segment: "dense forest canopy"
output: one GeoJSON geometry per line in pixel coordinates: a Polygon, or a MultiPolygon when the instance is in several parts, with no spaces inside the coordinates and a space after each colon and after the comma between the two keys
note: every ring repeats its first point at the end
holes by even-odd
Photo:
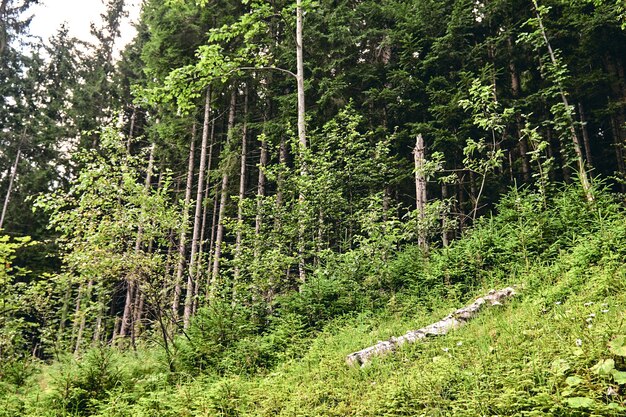
{"type": "MultiPolygon", "coordinates": [[[[430,254],[453,246],[464,233],[498,211],[497,202],[514,191],[538,211],[547,211],[562,187],[573,188],[589,212],[626,193],[626,10],[621,0],[245,0],[144,0],[135,39],[115,58],[125,0],[105,0],[106,10],[92,26],[93,44],[72,38],[64,25],[48,40],[29,37],[29,9],[37,0],[2,0],[0,7],[0,193],[2,203],[0,255],[0,376],[8,364],[31,357],[49,361],[67,352],[80,355],[93,346],[108,345],[124,350],[155,343],[162,347],[174,372],[179,354],[199,369],[215,366],[219,350],[244,334],[263,334],[289,312],[300,316],[312,329],[327,318],[364,307],[348,295],[368,291],[369,308],[384,304],[408,285],[389,271],[390,260],[407,248],[415,248],[413,262],[427,263],[430,254]],[[179,347],[193,337],[216,337],[216,343],[183,356],[179,347]],[[238,332],[221,331],[220,319],[238,325],[238,332]],[[310,306],[312,294],[323,294],[319,308],[310,306]]],[[[474,284],[470,266],[445,272],[429,284],[468,291],[474,284]]],[[[487,254],[472,254],[470,265],[489,265],[487,254]]],[[[534,252],[526,246],[522,255],[528,264],[534,252]]]]}

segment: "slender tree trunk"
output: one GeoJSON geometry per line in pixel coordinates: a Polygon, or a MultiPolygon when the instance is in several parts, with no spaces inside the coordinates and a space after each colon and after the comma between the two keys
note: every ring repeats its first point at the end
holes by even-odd
{"type": "MultiPolygon", "coordinates": [[[[618,123],[613,116],[611,118],[611,125],[613,133],[614,142],[613,146],[615,154],[617,165],[617,170],[621,177],[619,178],[626,179],[626,163],[624,155],[624,149],[623,144],[619,130],[618,123]]],[[[626,191],[626,185],[622,183],[621,186],[622,192],[626,191]]]]}
{"type": "Polygon", "coordinates": [[[25,139],[26,132],[26,128],[25,126],[21,136],[16,155],[10,176],[9,182],[5,196],[2,212],[0,216],[0,229],[2,229],[4,222],[12,190],[13,185],[15,180],[18,168],[21,155],[21,148],[23,143],[25,139]]]}
{"type": "Polygon", "coordinates": [[[236,235],[235,257],[236,259],[234,272],[233,293],[233,302],[235,301],[236,291],[236,287],[239,280],[240,272],[240,263],[242,252],[242,237],[243,217],[243,202],[245,195],[246,186],[247,142],[247,129],[248,107],[248,88],[246,85],[244,96],[244,117],[242,129],[242,139],[240,159],[240,171],[239,194],[237,218],[237,223],[238,227],[236,235]]]}
{"type": "MultiPolygon", "coordinates": [[[[308,147],[306,133],[305,110],[304,70],[303,59],[303,19],[302,0],[297,0],[296,5],[296,48],[297,70],[297,91],[298,113],[298,132],[301,161],[301,176],[307,175],[307,168],[303,156],[308,147]]],[[[304,253],[305,214],[304,203],[305,205],[305,196],[303,190],[300,190],[299,197],[300,215],[298,251],[299,255],[299,260],[298,264],[300,284],[304,284],[306,280],[305,262],[304,253]]]]}
{"type": "Polygon", "coordinates": [[[224,234],[224,227],[225,213],[228,196],[229,173],[230,169],[228,161],[229,156],[228,153],[231,147],[235,120],[236,100],[236,90],[234,87],[231,94],[227,132],[227,142],[225,147],[226,161],[226,165],[223,172],[221,190],[215,245],[214,257],[213,261],[209,294],[209,300],[214,299],[217,294],[218,289],[221,283],[221,278],[219,272],[221,257],[222,245],[224,234]]]}
{"type": "MultiPolygon", "coordinates": [[[[141,282],[137,281],[135,283],[135,298],[131,307],[130,318],[132,320],[131,331],[131,341],[133,348],[136,348],[136,340],[139,334],[144,300],[144,294],[141,288],[141,282]]],[[[151,186],[154,167],[156,144],[152,143],[150,150],[149,159],[144,186],[144,192],[146,196],[149,195],[151,186]]],[[[142,225],[140,225],[138,231],[135,244],[135,254],[137,258],[141,254],[143,242],[143,233],[144,229],[142,225]]]]}
{"type": "MultiPolygon", "coordinates": [[[[203,208],[201,232],[199,243],[198,256],[198,263],[196,269],[196,284],[194,288],[194,294],[192,312],[194,315],[197,310],[199,302],[199,295],[204,269],[202,262],[204,254],[205,236],[208,212],[208,201],[210,194],[210,176],[212,172],[212,165],[214,144],[215,132],[215,118],[213,118],[211,122],[211,127],[209,151],[207,163],[207,177],[205,183],[205,187],[203,201],[203,208]]],[[[213,246],[209,246],[209,258],[206,263],[210,268],[211,262],[210,257],[211,247],[213,246]]],[[[208,286],[208,279],[209,272],[207,267],[206,273],[207,277],[205,286],[208,286]]]]}
{"type": "Polygon", "coordinates": [[[425,212],[427,200],[426,189],[426,179],[424,170],[425,162],[425,146],[422,134],[418,134],[416,138],[416,143],[413,152],[414,156],[415,172],[416,202],[416,208],[418,212],[419,219],[418,244],[423,250],[428,251],[428,246],[424,222],[425,218],[425,212]]]}
{"type": "Polygon", "coordinates": [[[93,286],[93,278],[91,278],[88,283],[86,292],[85,297],[85,305],[83,308],[84,311],[80,312],[80,301],[77,302],[77,310],[80,316],[80,321],[76,338],[76,343],[74,349],[74,354],[76,354],[80,351],[84,330],[85,330],[87,309],[91,298],[91,294],[93,286]]]}
{"type": "Polygon", "coordinates": [[[0,56],[2,55],[7,45],[8,41],[7,36],[8,38],[6,23],[5,19],[5,15],[8,3],[9,0],[2,0],[0,4],[0,56]]]}
{"type": "Polygon", "coordinates": [[[127,141],[127,152],[130,153],[131,149],[132,140],[134,136],[135,127],[136,121],[136,113],[137,109],[133,104],[133,109],[130,121],[129,133],[127,141]]]}
{"type": "Polygon", "coordinates": [[[184,271],[187,233],[187,229],[189,224],[189,211],[193,186],[195,154],[196,128],[195,121],[192,128],[192,135],[190,143],[187,176],[185,192],[185,197],[183,211],[183,226],[179,235],[178,252],[178,259],[175,274],[175,284],[171,309],[174,322],[178,321],[179,317],[180,300],[182,280],[184,271]]]}
{"type": "MultiPolygon", "coordinates": [[[[277,183],[276,206],[279,211],[282,206],[283,202],[284,176],[282,169],[278,173],[277,183]]],[[[288,150],[286,142],[284,137],[281,137],[279,148],[279,164],[281,168],[285,168],[287,163],[288,155],[288,150]]],[[[281,219],[277,218],[277,226],[280,226],[280,220],[281,219]]]]}
{"type": "MultiPolygon", "coordinates": [[[[133,273],[126,278],[127,286],[125,304],[120,331],[117,337],[122,338],[128,337],[129,329],[133,338],[135,331],[135,321],[136,313],[134,307],[137,305],[136,298],[140,296],[139,282],[137,281],[138,277],[133,273]]],[[[156,145],[152,144],[150,151],[149,161],[144,186],[144,190],[147,194],[151,186],[152,179],[152,175],[156,145]]],[[[140,224],[138,228],[135,244],[134,253],[137,258],[140,253],[143,240],[143,226],[140,224]]]]}
{"type": "Polygon", "coordinates": [[[120,329],[118,335],[117,333],[117,338],[122,339],[126,337],[128,333],[128,330],[131,319],[132,309],[135,291],[135,280],[132,278],[126,278],[126,292],[125,305],[120,325],[120,329]]]}
{"type": "MultiPolygon", "coordinates": [[[[209,254],[208,263],[209,267],[212,267],[214,259],[214,252],[215,242],[217,231],[217,225],[218,203],[218,185],[216,185],[214,189],[213,204],[212,218],[211,229],[211,235],[209,247],[209,254]]],[[[210,269],[207,273],[207,284],[205,288],[205,299],[208,299],[209,296],[210,286],[212,279],[212,272],[210,269]]]]}
{"type": "MultiPolygon", "coordinates": [[[[558,85],[562,102],[564,105],[568,115],[570,124],[569,129],[572,141],[577,158],[578,166],[578,174],[583,190],[586,194],[587,200],[591,202],[594,198],[586,169],[585,163],[582,152],[580,141],[576,132],[573,115],[566,95],[562,85],[558,85]]],[[[552,64],[556,67],[559,65],[546,33],[541,16],[538,10],[537,0],[533,0],[535,6],[535,10],[541,32],[547,47],[552,64]]]]}
{"type": "Polygon", "coordinates": [[[197,260],[197,253],[201,222],[202,199],[204,187],[207,147],[209,134],[211,111],[210,107],[211,99],[211,89],[207,87],[205,106],[203,128],[200,161],[198,172],[198,180],[196,196],[196,200],[193,235],[191,245],[191,252],[189,262],[187,285],[183,319],[184,327],[186,330],[189,325],[191,317],[193,302],[195,268],[197,260]]]}
{"type": "Polygon", "coordinates": [[[131,344],[134,350],[136,350],[136,342],[141,332],[143,312],[145,300],[145,295],[142,290],[140,285],[137,285],[136,290],[135,299],[133,308],[134,312],[133,319],[133,323],[131,331],[131,344]]]}
{"type": "MultiPolygon", "coordinates": [[[[530,159],[528,155],[528,144],[526,138],[522,136],[522,121],[521,116],[518,112],[516,115],[516,130],[521,161],[522,163],[522,175],[525,182],[529,182],[531,179],[531,172],[530,159]]],[[[511,80],[511,90],[513,98],[518,99],[520,95],[520,91],[521,87],[517,68],[512,58],[509,62],[509,68],[511,80]]],[[[512,53],[512,41],[510,37],[507,40],[509,48],[512,53]]]]}
{"type": "Polygon", "coordinates": [[[464,211],[465,207],[466,199],[466,194],[464,191],[464,175],[460,173],[457,173],[458,179],[458,186],[457,191],[458,199],[458,203],[459,211],[458,209],[459,229],[458,231],[460,235],[464,231],[466,222],[466,215],[464,211]]]}
{"type": "Polygon", "coordinates": [[[102,288],[98,295],[97,299],[98,307],[98,311],[95,325],[93,334],[92,343],[93,346],[97,346],[100,342],[102,337],[103,331],[103,323],[105,320],[105,313],[106,315],[104,304],[103,292],[102,288]]]}
{"type": "MultiPolygon", "coordinates": [[[[449,245],[449,233],[447,223],[447,218],[446,220],[447,213],[443,212],[442,215],[442,243],[445,248],[449,245]]],[[[445,202],[448,198],[448,187],[446,183],[442,183],[441,187],[442,199],[445,202]]]]}
{"type": "Polygon", "coordinates": [[[257,189],[257,212],[255,222],[255,234],[257,242],[260,237],[261,230],[263,219],[262,210],[263,204],[262,200],[265,195],[266,176],[264,171],[267,165],[268,160],[268,156],[267,141],[264,139],[261,143],[259,169],[257,189]]]}
{"type": "Polygon", "coordinates": [[[587,162],[587,166],[593,166],[593,159],[591,150],[590,139],[588,131],[586,115],[584,109],[582,102],[579,102],[578,105],[580,115],[583,140],[587,162]]]}

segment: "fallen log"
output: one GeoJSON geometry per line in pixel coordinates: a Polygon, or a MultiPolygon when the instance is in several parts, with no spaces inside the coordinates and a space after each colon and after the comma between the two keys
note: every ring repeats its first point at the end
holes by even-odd
{"type": "Polygon", "coordinates": [[[389,352],[394,352],[397,348],[405,343],[412,343],[431,336],[446,335],[449,331],[460,328],[477,315],[484,305],[488,305],[492,306],[501,305],[500,301],[514,295],[515,291],[511,286],[498,291],[492,290],[485,296],[479,298],[472,304],[457,310],[439,321],[417,330],[408,331],[405,335],[398,337],[392,337],[386,341],[380,341],[376,344],[354,353],[347,356],[346,361],[349,366],[353,366],[357,365],[364,366],[372,357],[376,356],[383,355],[389,352]]]}

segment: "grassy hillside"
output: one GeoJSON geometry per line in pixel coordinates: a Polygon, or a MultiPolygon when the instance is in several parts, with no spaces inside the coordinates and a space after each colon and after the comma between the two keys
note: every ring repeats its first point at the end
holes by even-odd
{"type": "MultiPolygon", "coordinates": [[[[346,304],[341,292],[328,300],[313,291],[321,305],[357,306],[313,326],[294,312],[280,316],[272,331],[221,344],[206,340],[204,349],[190,332],[193,350],[181,340],[174,372],[169,371],[162,349],[152,345],[126,354],[103,348],[94,350],[78,361],[68,358],[50,365],[24,365],[14,371],[15,380],[1,382],[0,416],[52,416],[75,415],[114,416],[590,416],[626,416],[626,220],[619,205],[601,197],[590,207],[570,189],[552,199],[546,208],[537,210],[531,194],[512,193],[499,207],[499,215],[483,222],[448,249],[435,251],[423,260],[409,247],[389,262],[389,277],[402,281],[401,290],[380,296],[385,302],[376,306],[369,294],[366,302],[346,304]],[[519,294],[504,305],[486,309],[468,325],[445,336],[402,347],[397,353],[379,358],[363,368],[349,368],[345,362],[346,354],[431,323],[493,288],[516,284],[519,294]],[[216,361],[198,362],[196,354],[209,352],[216,361]],[[34,366],[33,373],[23,366],[34,366]]],[[[212,324],[210,313],[203,318],[212,324]]],[[[369,292],[363,282],[360,291],[369,292]]]]}

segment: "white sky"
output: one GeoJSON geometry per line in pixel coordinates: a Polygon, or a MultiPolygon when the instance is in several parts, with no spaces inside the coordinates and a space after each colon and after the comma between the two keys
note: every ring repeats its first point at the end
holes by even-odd
{"type": "MultiPolygon", "coordinates": [[[[34,6],[28,11],[35,15],[30,26],[30,33],[46,40],[57,31],[61,24],[65,21],[69,29],[70,35],[86,41],[94,41],[90,33],[90,23],[95,22],[97,27],[101,25],[100,14],[104,12],[105,8],[102,0],[42,0],[40,4],[34,6]]],[[[116,46],[117,50],[132,40],[135,34],[135,30],[131,25],[131,21],[137,21],[139,15],[141,0],[126,0],[125,10],[129,12],[129,16],[123,23],[121,30],[121,38],[116,46]]]]}

